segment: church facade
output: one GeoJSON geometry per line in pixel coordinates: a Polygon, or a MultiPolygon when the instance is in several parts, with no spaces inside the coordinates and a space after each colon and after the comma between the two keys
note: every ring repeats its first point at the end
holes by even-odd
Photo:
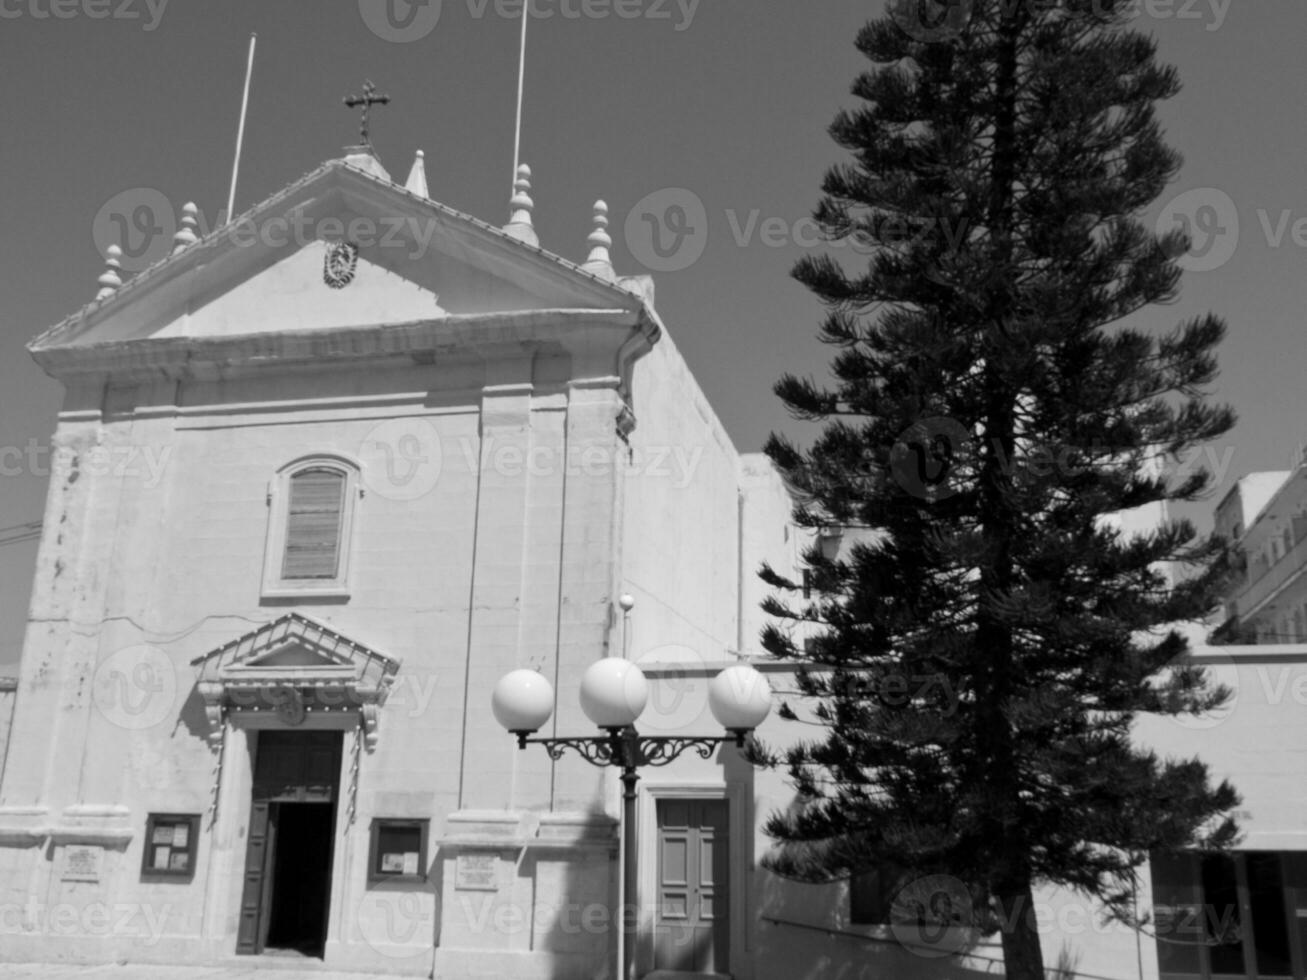
{"type": "MultiPolygon", "coordinates": [[[[31,343],[34,359],[66,387],[20,679],[12,755],[0,791],[0,890],[7,959],[210,961],[284,950],[345,967],[426,975],[598,976],[612,969],[617,848],[615,778],[583,760],[520,750],[488,710],[495,681],[515,668],[539,669],[558,689],[554,734],[590,732],[575,697],[582,670],[601,656],[630,656],[676,691],[645,714],[645,728],[712,734],[706,679],[744,656],[760,626],[758,562],[794,566],[800,541],[788,528],[789,495],[766,461],[736,453],[658,318],[647,278],[618,279],[608,258],[605,208],[598,204],[588,260],[573,264],[538,247],[525,168],[503,229],[430,201],[420,158],[405,186],[392,181],[367,146],[300,179],[232,225],[199,241],[188,212],[173,255],[124,284],[111,259],[99,300],[31,343]],[[330,229],[394,229],[395,241],[316,233],[330,229]],[[623,592],[636,598],[629,617],[616,604],[623,592]],[[272,231],[310,228],[307,242],[272,231]],[[78,921],[61,933],[55,910],[78,921]]],[[[644,819],[691,863],[731,835],[743,854],[752,834],[750,770],[731,747],[698,771],[644,783],[644,819]]],[[[718,895],[720,923],[696,903],[688,921],[648,922],[647,967],[684,967],[682,947],[706,948],[690,966],[744,973],[745,868],[721,849],[694,872],[718,895]],[[683,938],[655,950],[654,937],[675,928],[683,938]]]]}
{"type": "MultiPolygon", "coordinates": [[[[577,698],[583,670],[604,656],[635,660],[653,687],[638,727],[649,735],[716,735],[706,683],[724,667],[751,662],[784,691],[788,675],[759,651],[762,561],[794,576],[808,539],[790,524],[791,496],[765,457],[737,453],[657,314],[650,280],[616,275],[608,251],[606,208],[597,204],[585,262],[571,262],[539,247],[526,170],[502,228],[431,201],[420,157],[403,186],[363,147],[324,165],[202,240],[189,211],[171,256],[125,283],[111,260],[97,300],[29,345],[39,365],[66,386],[0,801],[0,958],[13,961],[293,962],[298,955],[341,969],[435,977],[603,978],[616,976],[620,790],[614,771],[517,743],[491,717],[491,690],[507,672],[538,669],[558,692],[546,737],[592,734],[577,698]]],[[[999,947],[937,912],[967,898],[948,880],[796,886],[760,870],[766,815],[792,803],[783,774],[753,770],[731,746],[642,772],[637,803],[638,972],[762,980],[991,976],[1002,969],[999,947]]],[[[1048,891],[1037,909],[1047,958],[1085,977],[1306,976],[1307,800],[1302,774],[1307,648],[1209,647],[1196,636],[1196,652],[1239,696],[1220,719],[1142,722],[1139,736],[1169,755],[1200,754],[1244,793],[1245,845],[1225,863],[1159,863],[1142,880],[1138,907],[1159,910],[1152,932],[1105,925],[1081,898],[1048,891]]],[[[777,746],[804,730],[773,715],[760,734],[777,746]]],[[[1122,517],[1130,530],[1155,524],[1158,513],[1122,517]]],[[[848,548],[849,536],[831,532],[822,548],[848,548]]]]}

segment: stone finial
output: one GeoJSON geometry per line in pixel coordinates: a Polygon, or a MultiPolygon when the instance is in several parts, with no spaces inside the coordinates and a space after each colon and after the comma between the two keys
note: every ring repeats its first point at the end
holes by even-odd
{"type": "Polygon", "coordinates": [[[198,229],[198,206],[193,202],[188,202],[183,206],[180,226],[174,236],[173,254],[179,253],[199,240],[198,229]]]}
{"type": "Polygon", "coordinates": [[[587,260],[582,266],[584,270],[607,279],[616,279],[611,261],[610,250],[612,239],[607,229],[609,225],[608,206],[602,199],[594,204],[593,229],[587,240],[590,250],[587,260]]]}
{"type": "Polygon", "coordinates": [[[531,183],[531,168],[526,164],[521,164],[518,169],[514,188],[515,192],[510,202],[511,214],[509,221],[503,230],[511,236],[529,244],[539,246],[538,237],[533,226],[532,215],[534,203],[530,195],[531,183]]]}
{"type": "Polygon", "coordinates": [[[106,252],[106,268],[97,281],[100,287],[96,297],[97,302],[111,297],[123,283],[120,273],[122,249],[116,244],[109,246],[106,252]]]}
{"type": "Polygon", "coordinates": [[[424,162],[424,151],[420,149],[416,151],[415,159],[405,185],[406,190],[426,199],[430,197],[424,162]]]}

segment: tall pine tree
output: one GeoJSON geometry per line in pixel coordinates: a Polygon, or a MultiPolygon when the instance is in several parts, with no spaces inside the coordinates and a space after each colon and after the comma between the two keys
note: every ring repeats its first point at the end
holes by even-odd
{"type": "MultiPolygon", "coordinates": [[[[819,339],[837,349],[829,386],[787,375],[775,389],[795,417],[824,424],[809,450],[774,435],[766,448],[801,497],[797,520],[811,528],[852,527],[875,531],[843,558],[808,553],[813,598],[768,602],[779,622],[763,636],[770,653],[800,663],[796,685],[820,729],[783,756],[798,791],[796,806],[769,819],[773,871],[818,882],[894,866],[914,876],[951,875],[969,889],[974,927],[1000,933],[1009,978],[1043,980],[1043,961],[1033,915],[1033,889],[1047,883],[1070,887],[1127,916],[1136,873],[1152,850],[1230,846],[1237,831],[1227,815],[1239,797],[1197,761],[1163,759],[1131,742],[1132,721],[1139,713],[1202,713],[1230,695],[1185,661],[1186,641],[1168,626],[1209,613],[1225,566],[1223,547],[1178,520],[1142,534],[1119,534],[1107,515],[1161,502],[1195,500],[1209,486],[1206,472],[1170,479],[1160,463],[1232,428],[1233,414],[1204,402],[1224,324],[1208,315],[1158,337],[1127,325],[1132,313],[1176,296],[1184,234],[1155,235],[1138,220],[1178,172],[1179,157],[1165,145],[1153,107],[1179,90],[1175,70],[1157,64],[1153,40],[1129,28],[1125,0],[964,0],[936,23],[937,0],[891,0],[889,14],[866,25],[855,43],[872,64],[852,87],[860,105],[837,116],[831,134],[855,159],[828,172],[815,216],[829,241],[861,246],[865,266],[818,255],[802,260],[793,272],[828,308],[819,339]],[[1174,581],[1165,563],[1188,569],[1174,581]]],[[[766,568],[763,576],[783,590],[797,586],[766,568]]]]}

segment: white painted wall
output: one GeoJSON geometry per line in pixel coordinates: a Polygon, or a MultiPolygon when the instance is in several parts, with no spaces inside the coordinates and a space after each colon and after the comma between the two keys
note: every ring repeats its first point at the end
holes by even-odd
{"type": "Polygon", "coordinates": [[[637,662],[675,660],[719,661],[737,647],[740,575],[740,464],[738,455],[669,336],[664,336],[658,345],[634,367],[631,389],[636,426],[631,434],[622,513],[622,584],[637,602],[629,622],[629,656],[637,662]]]}

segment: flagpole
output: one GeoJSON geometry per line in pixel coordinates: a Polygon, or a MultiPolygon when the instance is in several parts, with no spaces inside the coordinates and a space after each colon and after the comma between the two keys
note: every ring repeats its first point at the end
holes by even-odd
{"type": "Polygon", "coordinates": [[[515,187],[518,168],[520,164],[520,154],[524,85],[525,62],[526,58],[527,31],[530,7],[530,0],[524,0],[520,47],[515,132],[513,172],[510,186],[515,187]]]}
{"type": "Polygon", "coordinates": [[[230,223],[233,219],[238,175],[241,159],[254,61],[257,38],[257,34],[251,33],[248,59],[236,145],[226,216],[226,223],[230,223]]]}

